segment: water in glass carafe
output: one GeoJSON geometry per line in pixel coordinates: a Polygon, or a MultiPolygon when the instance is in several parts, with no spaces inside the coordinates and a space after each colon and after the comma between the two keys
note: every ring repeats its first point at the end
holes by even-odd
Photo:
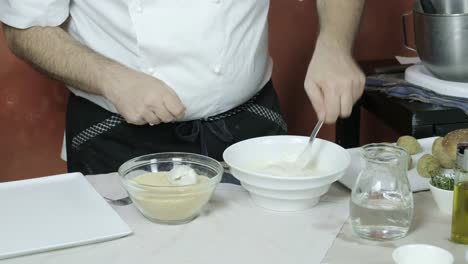
{"type": "Polygon", "coordinates": [[[369,144],[362,148],[361,156],[363,166],[354,186],[351,197],[350,216],[352,227],[356,234],[363,238],[374,240],[390,240],[404,237],[408,232],[412,221],[413,213],[413,198],[407,175],[408,160],[410,157],[404,149],[388,144],[369,144]]]}

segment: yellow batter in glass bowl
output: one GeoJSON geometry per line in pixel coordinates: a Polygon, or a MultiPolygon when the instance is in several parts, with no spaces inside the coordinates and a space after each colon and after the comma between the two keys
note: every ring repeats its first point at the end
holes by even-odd
{"type": "Polygon", "coordinates": [[[135,158],[124,163],[119,169],[119,174],[124,187],[137,208],[145,217],[154,222],[166,224],[181,224],[189,222],[199,216],[200,212],[210,199],[215,189],[216,185],[220,182],[223,172],[223,166],[217,161],[205,156],[188,153],[177,153],[160,153],[147,155],[135,158]],[[174,175],[175,168],[181,168],[190,173],[174,175]],[[182,178],[190,175],[192,178],[187,181],[182,178]]]}

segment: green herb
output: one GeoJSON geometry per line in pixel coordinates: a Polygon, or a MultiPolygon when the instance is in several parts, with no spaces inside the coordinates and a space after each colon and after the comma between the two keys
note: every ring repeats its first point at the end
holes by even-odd
{"type": "Polygon", "coordinates": [[[431,185],[433,185],[433,186],[444,190],[448,190],[450,191],[454,190],[454,180],[452,175],[448,174],[449,175],[439,175],[431,177],[431,185]]]}

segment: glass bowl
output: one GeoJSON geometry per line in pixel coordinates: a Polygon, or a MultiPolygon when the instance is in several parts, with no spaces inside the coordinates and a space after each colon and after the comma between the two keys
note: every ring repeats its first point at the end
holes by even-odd
{"type": "MultiPolygon", "coordinates": [[[[122,164],[118,170],[122,184],[128,193],[130,198],[141,213],[150,220],[157,223],[170,224],[181,224],[189,222],[199,216],[200,212],[210,199],[217,185],[220,181],[223,173],[223,166],[217,161],[208,157],[196,154],[188,153],[167,152],[147,155],[134,158],[122,164]],[[166,185],[164,186],[146,183],[137,182],[135,178],[146,174],[171,171],[174,167],[181,165],[190,166],[198,175],[207,176],[204,181],[199,180],[197,184],[181,186],[177,185],[166,185]]],[[[159,177],[155,173],[148,177],[159,177]]]]}

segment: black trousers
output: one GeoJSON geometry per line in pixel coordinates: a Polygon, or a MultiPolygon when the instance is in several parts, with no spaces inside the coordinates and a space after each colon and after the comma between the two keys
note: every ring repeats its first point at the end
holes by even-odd
{"type": "Polygon", "coordinates": [[[66,126],[67,163],[69,172],[81,172],[85,174],[96,174],[116,172],[121,164],[134,157],[152,153],[167,152],[187,152],[207,155],[222,162],[222,154],[225,149],[232,144],[250,138],[269,135],[287,134],[286,125],[282,117],[277,96],[270,81],[259,93],[246,103],[225,113],[201,120],[173,123],[164,123],[154,126],[144,125],[138,126],[127,123],[120,115],[110,112],[83,98],[71,94],[68,104],[66,126]]]}

